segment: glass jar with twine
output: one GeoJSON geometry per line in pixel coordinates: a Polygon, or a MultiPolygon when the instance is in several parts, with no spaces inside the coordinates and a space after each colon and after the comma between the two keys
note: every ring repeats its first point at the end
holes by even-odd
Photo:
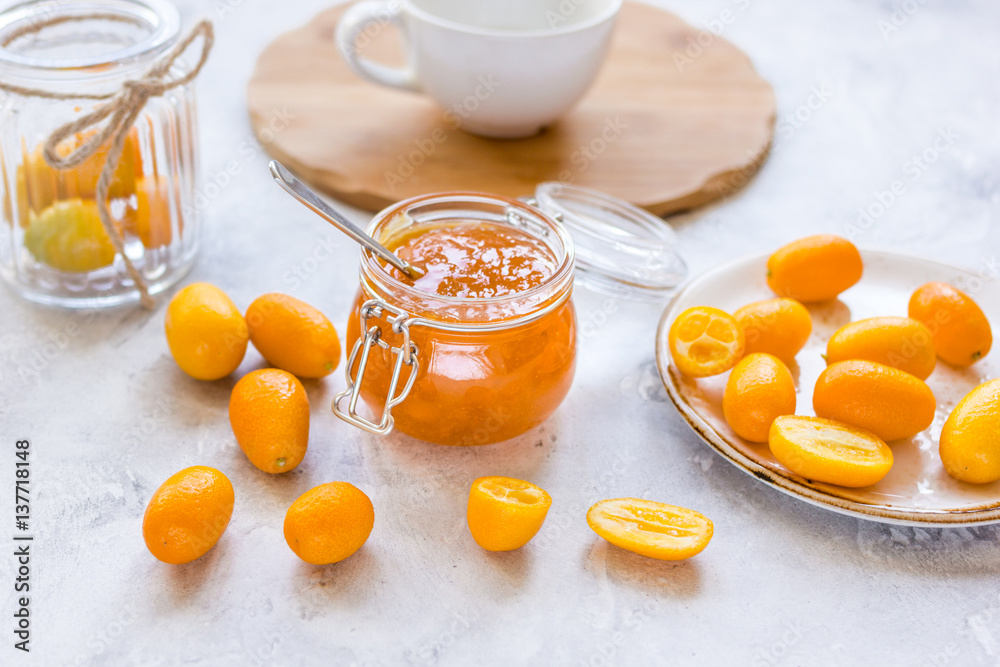
{"type": "Polygon", "coordinates": [[[37,302],[74,307],[110,306],[137,300],[149,309],[154,305],[153,296],[178,281],[193,263],[199,240],[198,212],[194,202],[197,162],[197,132],[193,84],[206,62],[215,40],[211,22],[202,20],[181,40],[178,10],[166,0],[45,0],[17,5],[0,13],[0,113],[4,119],[0,139],[4,224],[0,226],[0,272],[17,293],[37,302]],[[185,67],[180,58],[200,39],[200,50],[192,67],[185,67]]]}

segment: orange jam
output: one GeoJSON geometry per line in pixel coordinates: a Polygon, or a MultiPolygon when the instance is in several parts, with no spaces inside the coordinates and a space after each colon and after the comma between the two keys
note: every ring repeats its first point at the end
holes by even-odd
{"type": "MultiPolygon", "coordinates": [[[[497,222],[460,220],[409,228],[382,241],[400,257],[426,271],[415,281],[380,261],[373,265],[393,279],[377,286],[363,281],[346,334],[349,347],[359,338],[361,304],[373,297],[404,308],[412,317],[432,320],[432,326],[415,322],[410,328],[411,341],[418,346],[419,371],[412,389],[404,401],[392,409],[396,429],[421,440],[450,445],[480,445],[513,438],[538,425],[553,413],[569,391],[575,368],[576,322],[570,295],[572,276],[560,286],[551,285],[562,261],[542,239],[521,229],[497,222]],[[433,321],[469,326],[463,331],[446,331],[433,327],[433,321]],[[401,287],[395,291],[384,287],[391,282],[401,287]],[[476,326],[493,326],[496,330],[476,330],[476,326]]],[[[378,419],[384,404],[393,368],[394,355],[380,347],[374,347],[361,384],[361,396],[378,419]]],[[[398,347],[402,336],[394,335],[382,318],[367,322],[381,327],[384,340],[398,347]]],[[[404,367],[398,386],[404,386],[411,367],[404,367]]]]}
{"type": "MultiPolygon", "coordinates": [[[[415,289],[424,293],[456,298],[475,299],[505,296],[529,290],[540,285],[556,271],[557,260],[543,242],[530,234],[511,227],[479,222],[459,222],[436,228],[430,234],[411,231],[393,240],[389,249],[406,261],[421,268],[426,273],[411,283],[415,289]]],[[[410,280],[394,267],[388,267],[391,275],[400,280],[410,280]]]]}

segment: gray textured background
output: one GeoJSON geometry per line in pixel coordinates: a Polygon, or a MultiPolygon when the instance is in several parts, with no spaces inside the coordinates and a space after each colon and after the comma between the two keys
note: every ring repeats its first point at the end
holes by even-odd
{"type": "MultiPolygon", "coordinates": [[[[10,556],[0,558],[2,665],[299,665],[484,664],[995,665],[1000,659],[1000,529],[922,530],[890,527],[834,515],[781,495],[726,464],[695,436],[667,402],[654,369],[652,342],[660,306],[615,304],[579,289],[576,299],[583,328],[578,378],[565,404],[548,424],[516,441],[480,449],[447,449],[395,436],[380,440],[350,430],[328,411],[342,374],[307,385],[313,410],[310,454],[295,473],[273,478],[251,467],[236,447],[225,413],[232,379],[204,385],[183,375],[169,357],[162,331],[163,312],[117,311],[89,319],[28,305],[0,289],[0,475],[10,480],[15,436],[32,438],[34,490],[33,651],[26,657],[10,648],[10,556]],[[231,477],[238,495],[228,533],[208,556],[188,566],[164,566],[146,552],[139,529],[146,501],[167,475],[191,464],[214,465],[231,477]],[[583,515],[592,500],[621,495],[646,496],[696,508],[715,520],[716,536],[704,554],[682,564],[656,563],[610,547],[588,530],[583,515]],[[300,563],[281,538],[284,510],[302,491],[330,479],[350,480],[370,494],[376,509],[375,530],[364,549],[341,565],[319,568],[300,563]],[[528,548],[509,554],[488,554],[472,543],[463,520],[468,483],[481,474],[527,477],[548,490],[555,500],[546,524],[528,548]]],[[[863,247],[901,250],[988,272],[995,266],[1000,208],[1000,58],[1000,6],[987,0],[909,1],[914,13],[887,35],[880,27],[901,3],[860,1],[675,0],[664,4],[699,26],[732,11],[724,36],[744,49],[777,90],[780,116],[774,153],[749,188],[728,202],[674,220],[693,272],[818,230],[848,233],[862,209],[899,178],[907,189],[856,241],[863,247]],[[958,135],[953,145],[915,178],[909,161],[949,128],[958,135]]],[[[199,83],[204,184],[233,159],[244,169],[207,207],[202,255],[189,280],[208,280],[225,288],[242,309],[264,291],[286,290],[324,309],[342,328],[356,283],[356,250],[270,184],[262,152],[248,160],[240,145],[253,140],[244,108],[244,87],[260,49],[273,37],[308,20],[326,1],[186,0],[185,12],[215,17],[220,41],[199,83]],[[298,284],[288,278],[329,237],[339,249],[298,284]]],[[[262,363],[251,349],[239,373],[262,363]]],[[[3,517],[11,516],[10,493],[4,492],[3,517]]]]}

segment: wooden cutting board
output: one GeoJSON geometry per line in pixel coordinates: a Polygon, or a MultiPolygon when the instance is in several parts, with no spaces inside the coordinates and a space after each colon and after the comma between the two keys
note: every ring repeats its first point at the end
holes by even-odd
{"type": "MultiPolygon", "coordinates": [[[[445,190],[477,190],[512,196],[530,195],[539,181],[562,180],[608,192],[661,215],[701,205],[742,187],[765,159],[773,138],[776,104],[772,87],[758,75],[748,57],[729,42],[689,25],[670,13],[645,5],[626,2],[620,14],[609,56],[593,88],[574,110],[538,136],[519,140],[491,140],[467,134],[448,123],[443,111],[425,96],[384,88],[360,79],[342,62],[334,42],[334,31],[344,5],[325,11],[303,27],[279,37],[262,52],[248,86],[247,98],[253,128],[269,153],[321,191],[360,208],[376,210],[407,197],[445,190]]],[[[387,28],[364,50],[367,56],[390,65],[402,62],[399,35],[387,28]]]]}

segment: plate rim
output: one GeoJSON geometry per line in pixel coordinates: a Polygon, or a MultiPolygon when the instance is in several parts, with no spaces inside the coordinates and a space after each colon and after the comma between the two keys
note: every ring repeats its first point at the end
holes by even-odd
{"type": "MultiPolygon", "coordinates": [[[[864,503],[840,497],[789,477],[778,475],[733,447],[680,396],[678,379],[670,363],[667,339],[669,327],[667,323],[679,301],[702,282],[735,267],[756,262],[765,262],[771,253],[764,253],[739,257],[691,277],[676,291],[662,313],[656,330],[655,351],[657,369],[668,396],[678,412],[696,434],[718,454],[742,471],[768,486],[794,498],[837,513],[876,522],[910,526],[963,527],[1000,523],[1000,500],[988,506],[968,510],[904,509],[864,503]]],[[[880,250],[861,250],[863,257],[925,262],[960,274],[973,275],[968,270],[919,256],[880,250]]]]}

